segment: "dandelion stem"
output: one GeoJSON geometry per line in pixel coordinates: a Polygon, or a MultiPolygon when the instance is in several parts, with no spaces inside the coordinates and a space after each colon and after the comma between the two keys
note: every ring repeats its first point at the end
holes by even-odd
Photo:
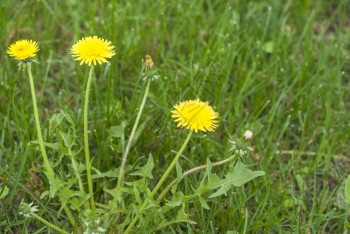
{"type": "Polygon", "coordinates": [[[65,234],[69,234],[69,233],[61,229],[55,225],[42,218],[33,212],[28,213],[33,217],[37,219],[39,221],[43,223],[48,227],[60,233],[65,234]]]}
{"type": "MultiPolygon", "coordinates": [[[[178,152],[169,166],[157,184],[150,194],[149,198],[152,199],[159,189],[164,182],[171,171],[180,157],[182,153],[187,145],[192,135],[193,131],[194,130],[191,130],[188,135],[185,141],[178,152]]],[[[133,220],[131,222],[128,227],[125,231],[124,234],[126,234],[130,233],[133,227],[136,223],[138,220],[138,216],[135,216],[133,220]]],[[[139,210],[139,213],[142,214],[142,213],[148,204],[148,200],[145,200],[143,204],[139,210]]]]}
{"type": "Polygon", "coordinates": [[[117,185],[117,191],[120,191],[121,193],[121,188],[123,183],[125,171],[125,166],[128,154],[135,135],[136,130],[138,126],[139,121],[144,107],[148,94],[150,86],[150,81],[151,83],[150,79],[147,83],[147,85],[144,94],[136,119],[127,144],[125,151],[123,155],[122,161],[119,173],[117,185]]]}
{"type": "Polygon", "coordinates": [[[91,209],[94,211],[96,209],[94,199],[93,191],[93,187],[91,173],[91,164],[89,152],[88,130],[88,104],[89,94],[92,77],[93,70],[94,66],[92,65],[91,65],[89,73],[89,75],[86,88],[84,106],[83,120],[84,130],[84,140],[85,156],[86,166],[88,185],[89,193],[91,197],[90,196],[90,201],[91,209]]]}
{"type": "MultiPolygon", "coordinates": [[[[34,111],[35,123],[37,131],[39,143],[39,146],[43,157],[44,163],[45,166],[47,171],[50,176],[54,177],[54,172],[51,167],[47,156],[41,131],[37,103],[36,96],[31,68],[31,64],[29,62],[27,65],[27,69],[30,82],[32,100],[33,104],[34,111]]],[[[74,219],[69,208],[61,202],[67,215],[72,225],[75,226],[76,224],[74,219]]]]}
{"type": "Polygon", "coordinates": [[[47,171],[50,175],[54,176],[54,173],[49,163],[49,162],[44,145],[43,137],[42,136],[39,118],[37,103],[35,90],[34,85],[33,78],[31,70],[31,65],[29,62],[27,65],[27,69],[30,82],[31,92],[32,99],[34,111],[35,123],[36,126],[39,143],[39,145],[43,158],[45,166],[47,171]]]}
{"type": "MultiPolygon", "coordinates": [[[[174,179],[162,192],[158,197],[156,201],[159,202],[163,199],[163,198],[168,192],[175,184],[181,182],[176,179],[174,179]]],[[[189,170],[183,173],[183,175],[184,177],[194,173],[195,172],[206,168],[207,165],[203,165],[196,167],[189,170]]],[[[233,160],[234,159],[236,158],[236,154],[233,154],[232,156],[224,160],[213,163],[212,164],[213,167],[221,165],[233,160]]]]}

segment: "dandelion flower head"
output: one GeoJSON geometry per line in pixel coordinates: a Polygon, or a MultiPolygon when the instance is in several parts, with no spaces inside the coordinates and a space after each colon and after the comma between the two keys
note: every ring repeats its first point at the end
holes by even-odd
{"type": "Polygon", "coordinates": [[[218,125],[218,120],[219,114],[213,110],[212,106],[209,106],[208,102],[203,102],[198,99],[194,100],[188,100],[180,103],[174,106],[174,110],[172,112],[172,118],[174,118],[174,121],[178,123],[176,127],[184,127],[188,129],[194,130],[196,133],[198,130],[205,131],[203,132],[209,131],[213,132],[218,125]]]}
{"type": "Polygon", "coordinates": [[[84,63],[89,65],[90,67],[93,62],[93,65],[96,65],[96,61],[99,64],[105,63],[109,62],[105,59],[110,58],[114,55],[115,55],[114,47],[110,41],[98,38],[97,36],[92,36],[94,37],[89,36],[91,37],[87,37],[83,38],[73,45],[71,49],[72,56],[76,58],[74,59],[80,61],[80,65],[84,64],[84,63]]]}
{"type": "Polygon", "coordinates": [[[8,50],[6,51],[8,55],[12,56],[13,57],[18,60],[24,60],[31,57],[35,57],[37,52],[38,50],[39,52],[39,48],[36,42],[35,41],[23,39],[24,40],[19,40],[9,46],[8,50]]]}

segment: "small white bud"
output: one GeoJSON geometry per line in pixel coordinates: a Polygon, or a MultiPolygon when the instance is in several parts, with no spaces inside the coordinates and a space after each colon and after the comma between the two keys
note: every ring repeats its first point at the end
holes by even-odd
{"type": "Polygon", "coordinates": [[[250,130],[246,130],[243,136],[244,136],[245,139],[248,140],[252,138],[253,134],[254,133],[250,130]]]}

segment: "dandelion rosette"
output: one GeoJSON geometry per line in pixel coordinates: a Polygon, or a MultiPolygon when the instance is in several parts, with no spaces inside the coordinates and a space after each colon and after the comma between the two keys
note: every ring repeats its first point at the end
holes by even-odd
{"type": "Polygon", "coordinates": [[[36,56],[36,52],[39,51],[39,48],[36,42],[35,41],[23,39],[23,40],[16,41],[16,42],[10,45],[7,51],[7,54],[13,57],[18,60],[25,60],[29,58],[34,57],[36,56]]]}
{"type": "Polygon", "coordinates": [[[74,59],[80,61],[80,65],[84,64],[84,63],[90,66],[93,64],[94,65],[98,64],[107,63],[107,58],[110,58],[115,55],[114,47],[110,41],[98,38],[97,36],[92,36],[94,37],[89,36],[91,37],[87,37],[83,38],[73,45],[71,49],[72,56],[76,58],[74,59]]]}
{"type": "Polygon", "coordinates": [[[198,99],[194,100],[188,100],[180,103],[174,106],[174,110],[172,112],[172,118],[174,118],[174,121],[178,123],[176,127],[184,127],[193,130],[197,133],[199,129],[204,132],[209,131],[213,132],[218,125],[218,120],[219,114],[210,106],[209,106],[208,102],[203,102],[198,99]]]}

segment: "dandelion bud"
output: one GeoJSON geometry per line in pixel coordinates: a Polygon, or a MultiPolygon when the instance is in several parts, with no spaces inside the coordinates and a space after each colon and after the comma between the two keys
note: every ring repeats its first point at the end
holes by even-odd
{"type": "Polygon", "coordinates": [[[19,214],[24,216],[26,217],[30,217],[30,212],[36,213],[34,212],[38,211],[37,206],[33,206],[33,202],[29,204],[24,202],[22,201],[24,200],[22,200],[19,206],[19,214]]]}
{"type": "Polygon", "coordinates": [[[151,81],[156,80],[160,78],[160,75],[158,74],[158,70],[154,65],[153,61],[150,55],[145,55],[145,59],[144,64],[145,71],[142,73],[143,79],[144,80],[146,80],[151,81]]]}
{"type": "Polygon", "coordinates": [[[150,55],[145,55],[145,65],[146,69],[152,69],[154,65],[153,61],[150,55]]]}
{"type": "Polygon", "coordinates": [[[106,230],[100,227],[99,226],[100,220],[90,220],[92,221],[84,222],[85,226],[86,224],[87,229],[84,233],[84,234],[93,233],[105,233],[106,230]]]}

